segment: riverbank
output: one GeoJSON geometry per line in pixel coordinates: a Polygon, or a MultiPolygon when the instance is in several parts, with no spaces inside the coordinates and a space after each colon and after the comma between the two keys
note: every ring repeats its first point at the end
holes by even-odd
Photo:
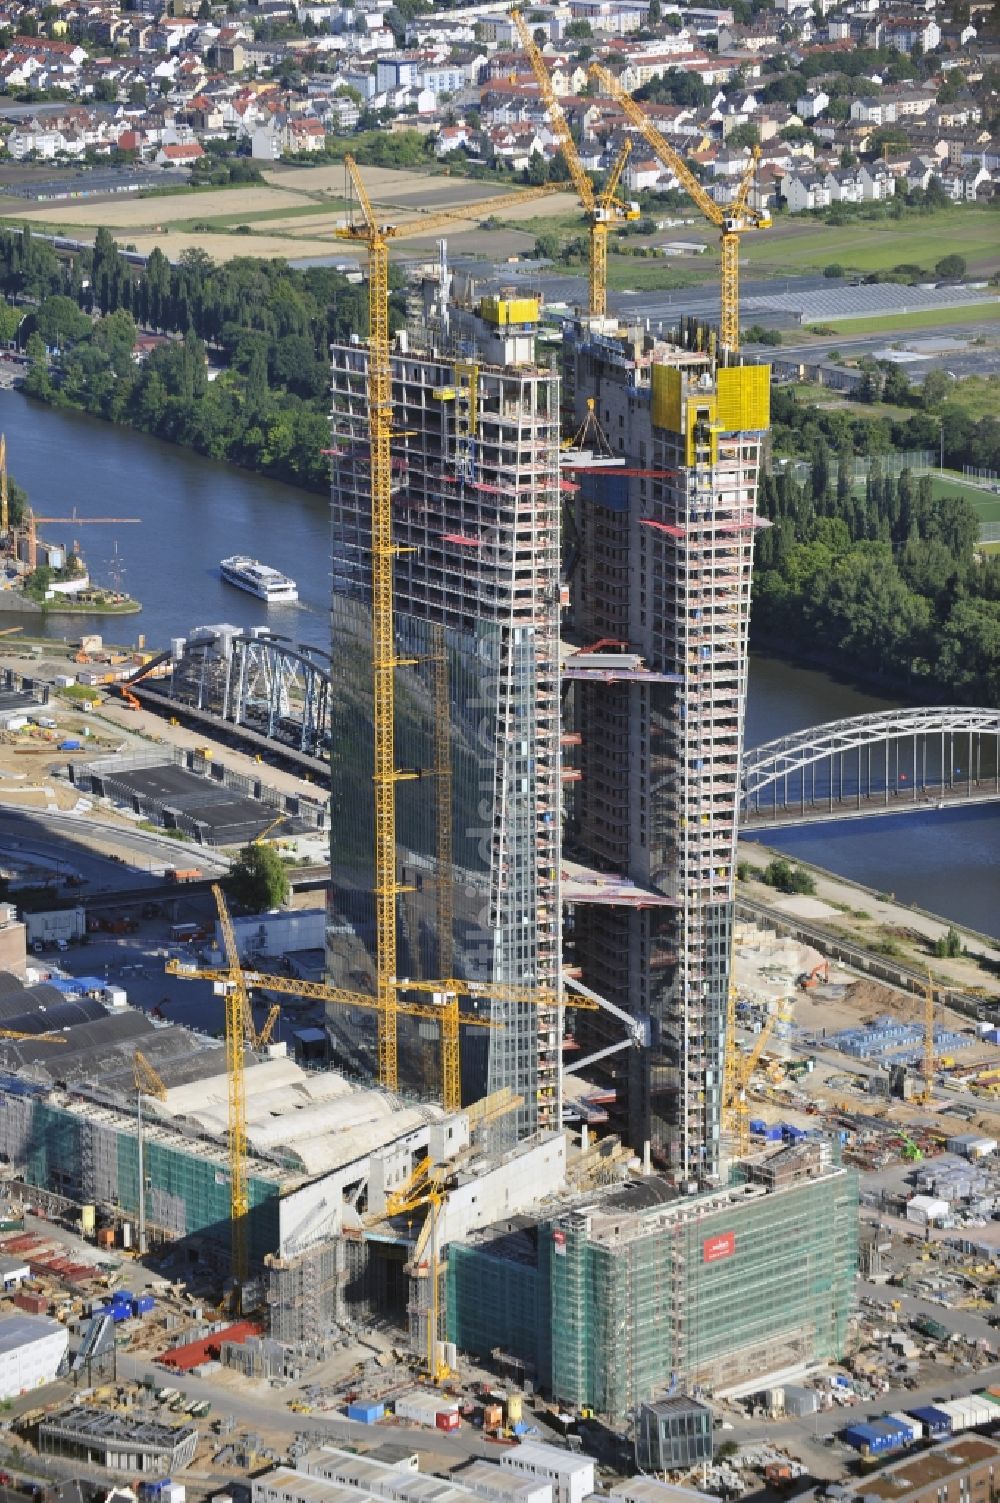
{"type": "MultiPolygon", "coordinates": [[[[860,882],[839,876],[812,862],[793,860],[814,878],[815,894],[783,894],[756,878],[737,882],[737,897],[765,907],[789,919],[801,920],[812,929],[923,974],[929,973],[935,985],[980,997],[1000,1000],[1000,941],[919,907],[899,901],[893,893],[880,892],[860,882]],[[936,942],[945,938],[951,928],[958,932],[963,953],[955,958],[941,958],[933,953],[936,942]]],[[[739,842],[739,860],[761,871],[772,858],[788,858],[784,852],[744,839],[739,842]]]]}
{"type": "Polygon", "coordinates": [[[50,616],[70,616],[103,617],[132,615],[141,612],[143,607],[141,602],[127,597],[114,601],[84,600],[74,601],[67,599],[58,603],[37,601],[17,590],[5,590],[0,593],[0,613],[38,616],[44,618],[50,616]]]}

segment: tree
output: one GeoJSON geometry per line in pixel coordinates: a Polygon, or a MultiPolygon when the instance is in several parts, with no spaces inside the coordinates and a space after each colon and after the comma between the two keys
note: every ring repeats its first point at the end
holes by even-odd
{"type": "Polygon", "coordinates": [[[229,895],[239,904],[251,912],[258,913],[282,906],[288,897],[290,886],[286,870],[276,850],[268,844],[252,843],[243,847],[232,864],[224,884],[229,895]]]}
{"type": "Polygon", "coordinates": [[[564,35],[567,39],[585,41],[589,40],[593,37],[592,27],[587,20],[571,21],[566,27],[564,35]]]}
{"type": "Polygon", "coordinates": [[[921,389],[921,400],[925,409],[932,409],[938,407],[945,399],[949,393],[951,383],[944,371],[934,369],[925,376],[921,389]]]}
{"type": "Polygon", "coordinates": [[[942,279],[960,279],[965,276],[967,268],[967,261],[961,254],[953,253],[940,259],[935,265],[935,274],[942,279]]]}
{"type": "Polygon", "coordinates": [[[726,146],[733,150],[747,148],[759,145],[759,132],[757,126],[750,122],[736,126],[726,137],[725,142],[726,146]]]}
{"type": "Polygon", "coordinates": [[[59,295],[46,298],[39,307],[37,314],[37,330],[48,348],[62,349],[86,338],[91,331],[91,319],[82,312],[71,298],[59,295]]]}
{"type": "Polygon", "coordinates": [[[662,18],[662,9],[660,0],[650,0],[647,16],[648,25],[652,28],[661,24],[662,18]]]}
{"type": "Polygon", "coordinates": [[[838,263],[831,263],[823,268],[823,277],[829,279],[842,279],[845,274],[844,267],[838,263]]]}

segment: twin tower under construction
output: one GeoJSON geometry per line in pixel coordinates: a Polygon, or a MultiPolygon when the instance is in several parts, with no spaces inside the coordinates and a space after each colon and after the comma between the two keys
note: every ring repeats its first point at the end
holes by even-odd
{"type": "MultiPolygon", "coordinates": [[[[427,276],[392,356],[395,583],[399,976],[448,977],[557,990],[564,974],[639,1022],[625,1048],[621,1020],[604,1011],[574,1013],[568,990],[565,1034],[556,1008],[501,1001],[464,1004],[461,1055],[464,1100],[509,1086],[523,1101],[506,1126],[521,1136],[561,1121],[564,1047],[604,1095],[613,1127],[682,1184],[718,1178],[738,790],[746,691],[747,637],[758,478],[769,413],[769,369],[725,362],[693,336],[666,340],[604,318],[579,318],[563,326],[561,375],[548,342],[539,344],[539,301],[523,296],[454,297],[445,267],[427,276]]],[[[371,610],[371,514],[365,346],[351,343],[332,349],[333,492],[332,497],[332,869],[326,960],[332,984],[375,992],[371,610]]],[[[431,1096],[442,1087],[436,1023],[399,1017],[400,1088],[431,1096]]],[[[333,1007],[327,1020],[335,1064],[368,1079],[377,1073],[375,1014],[333,1007]]]]}

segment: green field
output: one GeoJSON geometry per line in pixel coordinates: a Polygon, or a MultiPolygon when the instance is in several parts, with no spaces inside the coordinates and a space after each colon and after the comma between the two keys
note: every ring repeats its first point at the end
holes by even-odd
{"type": "Polygon", "coordinates": [[[1000,320],[1000,298],[993,302],[948,308],[922,310],[904,314],[890,315],[878,318],[865,318],[838,320],[828,325],[811,325],[806,332],[814,333],[820,328],[833,328],[838,335],[858,335],[900,332],[914,330],[988,324],[1000,320]]]}
{"type": "Polygon", "coordinates": [[[778,219],[771,230],[743,236],[741,257],[751,273],[787,275],[822,269],[828,264],[839,263],[848,273],[886,271],[902,263],[919,265],[931,272],[937,260],[956,251],[965,257],[971,270],[990,272],[1000,267],[1000,240],[996,212],[982,205],[954,205],[926,215],[911,214],[900,220],[856,220],[838,227],[800,216],[778,219]]]}

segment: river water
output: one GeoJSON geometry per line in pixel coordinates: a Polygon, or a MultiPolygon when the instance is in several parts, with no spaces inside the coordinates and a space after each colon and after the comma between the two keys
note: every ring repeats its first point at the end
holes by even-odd
{"type": "MultiPolygon", "coordinates": [[[[116,620],[76,617],[22,618],[28,630],[60,636],[90,629],[131,644],[143,633],[149,646],[158,648],[200,624],[264,625],[295,640],[323,647],[328,644],[328,523],[326,499],[199,457],[181,448],[77,414],[60,412],[33,403],[19,393],[0,391],[0,429],[6,433],[11,474],[26,490],[38,515],[139,516],[142,524],[83,528],[43,526],[42,536],[69,543],[77,535],[94,578],[110,583],[117,574],[124,589],[143,603],[141,614],[116,620]],[[245,552],[287,572],[299,582],[299,604],[272,607],[220,581],[217,562],[225,555],[245,552]]],[[[1000,805],[811,826],[762,836],[771,845],[988,933],[1000,933],[1000,805]]],[[[807,726],[900,704],[815,671],[756,655],[750,672],[746,738],[748,747],[807,726]]]]}

